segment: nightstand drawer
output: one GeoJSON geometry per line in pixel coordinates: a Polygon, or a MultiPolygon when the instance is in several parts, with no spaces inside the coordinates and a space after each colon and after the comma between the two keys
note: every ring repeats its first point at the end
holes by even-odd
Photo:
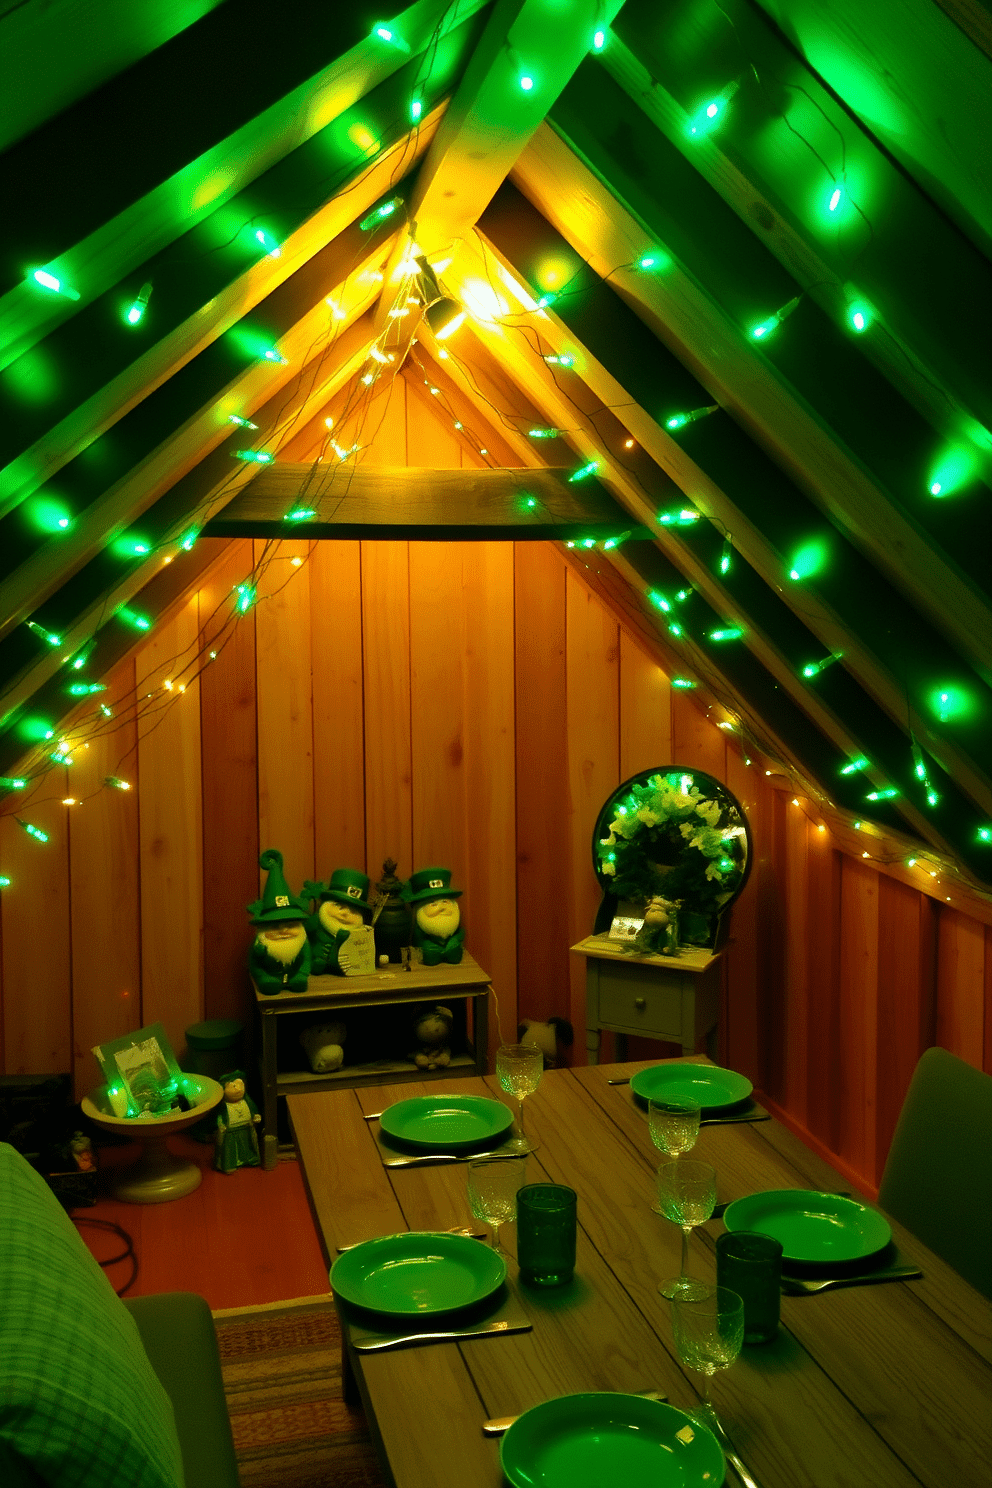
{"type": "Polygon", "coordinates": [[[599,1018],[603,1024],[616,1024],[629,1031],[681,1039],[683,997],[683,978],[672,974],[662,982],[654,970],[633,965],[617,967],[600,962],[598,969],[598,1004],[599,1018]]]}

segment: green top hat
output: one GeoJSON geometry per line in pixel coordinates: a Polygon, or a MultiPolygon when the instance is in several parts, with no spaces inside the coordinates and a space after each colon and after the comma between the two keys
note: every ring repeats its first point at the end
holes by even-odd
{"type": "Polygon", "coordinates": [[[371,908],[366,897],[368,892],[370,881],[367,875],[357,870],[345,868],[333,870],[326,887],[322,882],[307,881],[304,885],[304,893],[322,902],[331,899],[367,912],[371,908]]]}
{"type": "Polygon", "coordinates": [[[461,896],[462,891],[451,889],[451,869],[431,867],[413,873],[401,891],[403,899],[410,904],[414,904],[441,898],[456,898],[461,896]]]}
{"type": "Polygon", "coordinates": [[[289,920],[305,920],[309,914],[307,906],[290,891],[283,872],[283,855],[279,850],[270,849],[263,852],[259,858],[259,865],[267,871],[267,878],[262,897],[246,907],[254,924],[263,924],[289,920]]]}

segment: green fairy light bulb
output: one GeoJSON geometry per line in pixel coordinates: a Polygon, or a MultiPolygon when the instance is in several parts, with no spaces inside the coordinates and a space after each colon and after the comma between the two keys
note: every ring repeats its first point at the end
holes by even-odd
{"type": "Polygon", "coordinates": [[[593,52],[600,52],[604,49],[606,40],[606,32],[602,29],[598,29],[593,33],[592,48],[593,52]]]}
{"type": "Polygon", "coordinates": [[[735,80],[714,97],[708,100],[692,119],[689,129],[690,138],[698,139],[708,134],[721,124],[729,104],[739,87],[739,82],[735,80]]]}
{"type": "Polygon", "coordinates": [[[70,686],[68,690],[70,695],[78,697],[86,696],[106,691],[107,689],[106,685],[101,683],[75,683],[70,686]]]}
{"type": "Polygon", "coordinates": [[[25,831],[29,835],[38,841],[44,843],[49,842],[49,835],[40,828],[31,823],[29,823],[17,818],[18,823],[25,831]]]}
{"type": "Polygon", "coordinates": [[[751,338],[755,340],[764,340],[771,336],[781,323],[793,312],[800,302],[801,296],[796,296],[772,316],[751,328],[750,333],[751,338]]]}
{"type": "Polygon", "coordinates": [[[840,775],[849,775],[866,770],[871,767],[868,759],[863,756],[859,756],[840,769],[840,775]]]}
{"type": "Polygon", "coordinates": [[[257,430],[259,426],[250,420],[236,414],[229,414],[228,421],[237,426],[253,430],[257,430]]]}
{"type": "Polygon", "coordinates": [[[416,123],[420,120],[422,112],[422,103],[419,98],[415,98],[411,101],[410,112],[411,122],[416,123]]]}
{"type": "Polygon", "coordinates": [[[648,594],[649,601],[657,608],[667,613],[671,611],[671,606],[667,599],[657,591],[651,590],[648,594]]]}
{"type": "Polygon", "coordinates": [[[709,632],[709,638],[714,641],[719,642],[724,642],[738,639],[742,637],[744,633],[742,628],[734,626],[730,626],[717,629],[709,632]]]}
{"type": "Polygon", "coordinates": [[[730,571],[732,564],[732,551],[733,551],[731,534],[727,534],[724,540],[719,565],[720,574],[725,575],[730,571]]]}
{"type": "Polygon", "coordinates": [[[665,420],[665,427],[671,431],[675,431],[709,416],[719,410],[719,405],[710,405],[690,411],[675,414],[665,420]]]}
{"type": "Polygon", "coordinates": [[[410,54],[411,48],[404,38],[397,33],[393,27],[383,23],[377,23],[372,30],[372,34],[379,40],[408,55],[410,54]]]}
{"type": "Polygon", "coordinates": [[[599,461],[592,461],[575,471],[568,479],[569,483],[577,482],[587,478],[595,474],[599,467],[599,461]]]}
{"type": "Polygon", "coordinates": [[[361,221],[359,225],[361,231],[368,231],[378,226],[396,213],[403,204],[403,199],[397,196],[383,203],[361,221]]]}
{"type": "Polygon", "coordinates": [[[27,621],[27,628],[37,635],[53,648],[61,647],[62,639],[58,634],[47,631],[42,625],[32,621],[27,621]]]}
{"type": "Polygon", "coordinates": [[[271,462],[273,458],[271,454],[262,451],[248,450],[238,450],[232,452],[232,457],[247,463],[267,464],[271,462]]]}
{"type": "Polygon", "coordinates": [[[26,788],[27,782],[24,778],[14,777],[0,777],[0,788],[8,791],[15,790],[22,790],[26,788]]]}
{"type": "Polygon", "coordinates": [[[80,299],[79,292],[69,287],[60,278],[44,268],[40,268],[33,271],[31,275],[32,280],[40,287],[50,292],[75,301],[80,299]]]}
{"type": "Polygon", "coordinates": [[[696,684],[693,680],[683,677],[673,677],[671,680],[672,687],[681,690],[688,690],[696,688],[696,684]]]}
{"type": "Polygon", "coordinates": [[[254,233],[255,240],[262,246],[268,257],[274,259],[281,256],[281,251],[280,247],[272,237],[262,229],[257,229],[254,233]]]}
{"type": "Polygon", "coordinates": [[[683,627],[677,622],[674,621],[669,624],[668,629],[669,633],[678,639],[683,637],[685,633],[683,627]]]}
{"type": "Polygon", "coordinates": [[[570,368],[574,366],[575,362],[574,356],[567,354],[549,354],[544,356],[544,361],[549,365],[570,368]]]}
{"type": "Polygon", "coordinates": [[[977,834],[978,840],[985,844],[992,844],[992,826],[983,826],[978,829],[977,834]]]}
{"type": "Polygon", "coordinates": [[[880,790],[874,791],[866,795],[865,799],[874,802],[892,799],[898,796],[900,793],[897,788],[891,787],[880,790]]]}
{"type": "Polygon", "coordinates": [[[263,354],[263,359],[275,364],[283,365],[287,365],[287,360],[273,348],[267,348],[263,354]]]}
{"type": "Polygon", "coordinates": [[[236,588],[238,611],[243,614],[249,610],[256,601],[256,587],[245,581],[236,588]]]}
{"type": "Polygon", "coordinates": [[[0,875],[0,889],[11,887],[13,880],[8,876],[4,875],[0,875]]]}
{"type": "Polygon", "coordinates": [[[183,536],[179,545],[181,550],[188,553],[194,547],[199,535],[199,529],[193,528],[183,536]]]}
{"type": "Polygon", "coordinates": [[[117,610],[117,616],[126,624],[138,630],[145,631],[150,630],[152,622],[148,617],[125,606],[117,610]]]}
{"type": "Polygon", "coordinates": [[[812,678],[816,676],[833,664],[841,659],[843,653],[833,653],[833,654],[819,662],[806,664],[802,670],[802,675],[807,678],[812,678]]]}
{"type": "Polygon", "coordinates": [[[296,509],[284,515],[283,521],[298,522],[309,520],[314,518],[318,515],[315,509],[296,509]]]}
{"type": "Polygon", "coordinates": [[[561,437],[561,431],[556,428],[533,428],[528,430],[528,437],[535,439],[549,439],[561,437]]]}

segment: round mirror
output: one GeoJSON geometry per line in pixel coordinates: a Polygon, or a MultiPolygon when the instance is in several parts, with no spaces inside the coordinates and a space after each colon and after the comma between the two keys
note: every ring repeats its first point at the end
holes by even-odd
{"type": "Polygon", "coordinates": [[[631,924],[644,918],[644,910],[654,899],[677,907],[680,943],[717,948],[726,932],[726,911],[745,886],[752,864],[753,846],[747,818],[738,801],[722,782],[699,770],[671,765],[649,769],[627,780],[613,792],[599,813],[593,835],[593,866],[604,895],[593,933],[609,931],[619,910],[627,909],[631,924]]]}

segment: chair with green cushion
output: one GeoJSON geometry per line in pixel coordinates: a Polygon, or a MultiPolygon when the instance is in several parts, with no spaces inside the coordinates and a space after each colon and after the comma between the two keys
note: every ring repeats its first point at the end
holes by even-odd
{"type": "Polygon", "coordinates": [[[921,1055],[904,1100],[879,1188],[879,1204],[984,1295],[992,1298],[992,1077],[938,1046],[921,1055]]]}

